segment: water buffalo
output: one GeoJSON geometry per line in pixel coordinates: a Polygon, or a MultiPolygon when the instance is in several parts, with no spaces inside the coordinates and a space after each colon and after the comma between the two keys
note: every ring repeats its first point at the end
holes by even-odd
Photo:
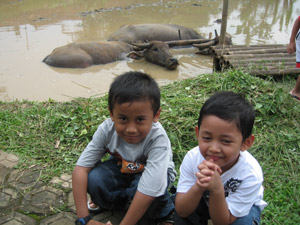
{"type": "Polygon", "coordinates": [[[144,42],[155,40],[166,41],[173,41],[183,39],[181,40],[198,39],[205,39],[194,30],[190,28],[178,25],[172,24],[137,24],[135,25],[125,25],[123,26],[113,34],[109,37],[108,41],[119,41],[127,43],[144,42]]]}
{"type": "Polygon", "coordinates": [[[46,56],[43,60],[46,64],[56,67],[73,68],[84,68],[93,65],[110,63],[118,60],[125,59],[126,56],[137,59],[144,57],[149,61],[155,64],[163,66],[168,69],[173,70],[177,68],[178,64],[177,59],[172,56],[169,52],[169,47],[166,43],[159,41],[152,41],[142,46],[138,47],[140,51],[134,51],[138,48],[135,46],[127,43],[116,41],[105,41],[101,42],[91,42],[73,43],[54,49],[50,55],[46,56]]]}

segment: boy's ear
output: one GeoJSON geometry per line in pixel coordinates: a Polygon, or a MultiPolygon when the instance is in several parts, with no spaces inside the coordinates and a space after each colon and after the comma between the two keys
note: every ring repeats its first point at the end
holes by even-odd
{"type": "Polygon", "coordinates": [[[255,138],[253,134],[252,134],[247,138],[246,138],[242,145],[241,150],[244,151],[248,149],[253,145],[255,138]]]}
{"type": "Polygon", "coordinates": [[[109,114],[112,121],[114,121],[113,117],[113,113],[109,110],[109,114]]]}
{"type": "Polygon", "coordinates": [[[160,107],[155,115],[154,114],[153,122],[158,122],[160,117],[161,109],[160,107]]]}
{"type": "Polygon", "coordinates": [[[199,136],[199,130],[198,126],[195,126],[195,129],[197,140],[199,136]]]}

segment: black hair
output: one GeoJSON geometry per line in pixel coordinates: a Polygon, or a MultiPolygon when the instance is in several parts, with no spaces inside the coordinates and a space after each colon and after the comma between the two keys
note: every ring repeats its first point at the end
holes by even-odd
{"type": "Polygon", "coordinates": [[[200,128],[202,121],[205,116],[213,115],[223,120],[231,122],[235,122],[237,127],[240,131],[243,137],[243,141],[251,135],[254,123],[255,116],[255,112],[253,107],[245,98],[245,97],[240,94],[235,93],[230,91],[221,91],[217,92],[213,95],[205,102],[200,111],[198,121],[198,127],[200,128]]]}
{"type": "Polygon", "coordinates": [[[150,100],[154,114],[156,114],[160,107],[160,90],[157,83],[152,77],[145,73],[141,72],[133,71],[135,72],[127,72],[115,78],[109,89],[108,103],[110,112],[113,113],[113,109],[115,104],[121,104],[129,102],[139,101],[150,100]]]}

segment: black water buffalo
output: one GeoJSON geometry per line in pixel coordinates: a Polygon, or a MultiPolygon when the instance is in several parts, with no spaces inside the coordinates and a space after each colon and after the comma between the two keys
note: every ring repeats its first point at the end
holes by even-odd
{"type": "Polygon", "coordinates": [[[129,57],[137,59],[144,57],[149,61],[155,64],[163,66],[168,69],[173,70],[177,68],[178,64],[177,59],[172,56],[169,52],[169,47],[166,43],[159,41],[152,41],[143,46],[138,48],[140,51],[135,51],[137,48],[133,45],[126,43],[118,41],[106,41],[102,42],[91,42],[73,43],[54,49],[51,54],[45,57],[43,61],[47,64],[51,66],[57,67],[72,68],[84,68],[93,65],[110,63],[119,60],[129,57]]]}
{"type": "Polygon", "coordinates": [[[178,25],[172,24],[137,24],[135,25],[125,25],[123,26],[113,34],[109,37],[108,41],[121,41],[126,43],[145,42],[154,40],[165,41],[183,40],[196,39],[205,39],[194,30],[190,28],[178,25]]]}

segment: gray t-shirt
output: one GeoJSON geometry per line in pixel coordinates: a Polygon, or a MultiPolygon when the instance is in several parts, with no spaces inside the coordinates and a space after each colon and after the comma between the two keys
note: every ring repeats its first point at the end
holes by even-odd
{"type": "Polygon", "coordinates": [[[92,139],[83,152],[77,162],[77,166],[88,167],[94,167],[97,162],[106,154],[108,150],[112,153],[118,153],[123,159],[127,161],[146,164],[138,185],[138,191],[149,196],[155,197],[163,195],[167,186],[167,179],[169,175],[171,183],[175,181],[176,174],[171,146],[169,139],[163,127],[159,122],[153,123],[152,127],[148,135],[140,142],[136,144],[127,144],[122,138],[118,136],[114,126],[114,122],[110,119],[107,119],[99,126],[92,139]]]}

